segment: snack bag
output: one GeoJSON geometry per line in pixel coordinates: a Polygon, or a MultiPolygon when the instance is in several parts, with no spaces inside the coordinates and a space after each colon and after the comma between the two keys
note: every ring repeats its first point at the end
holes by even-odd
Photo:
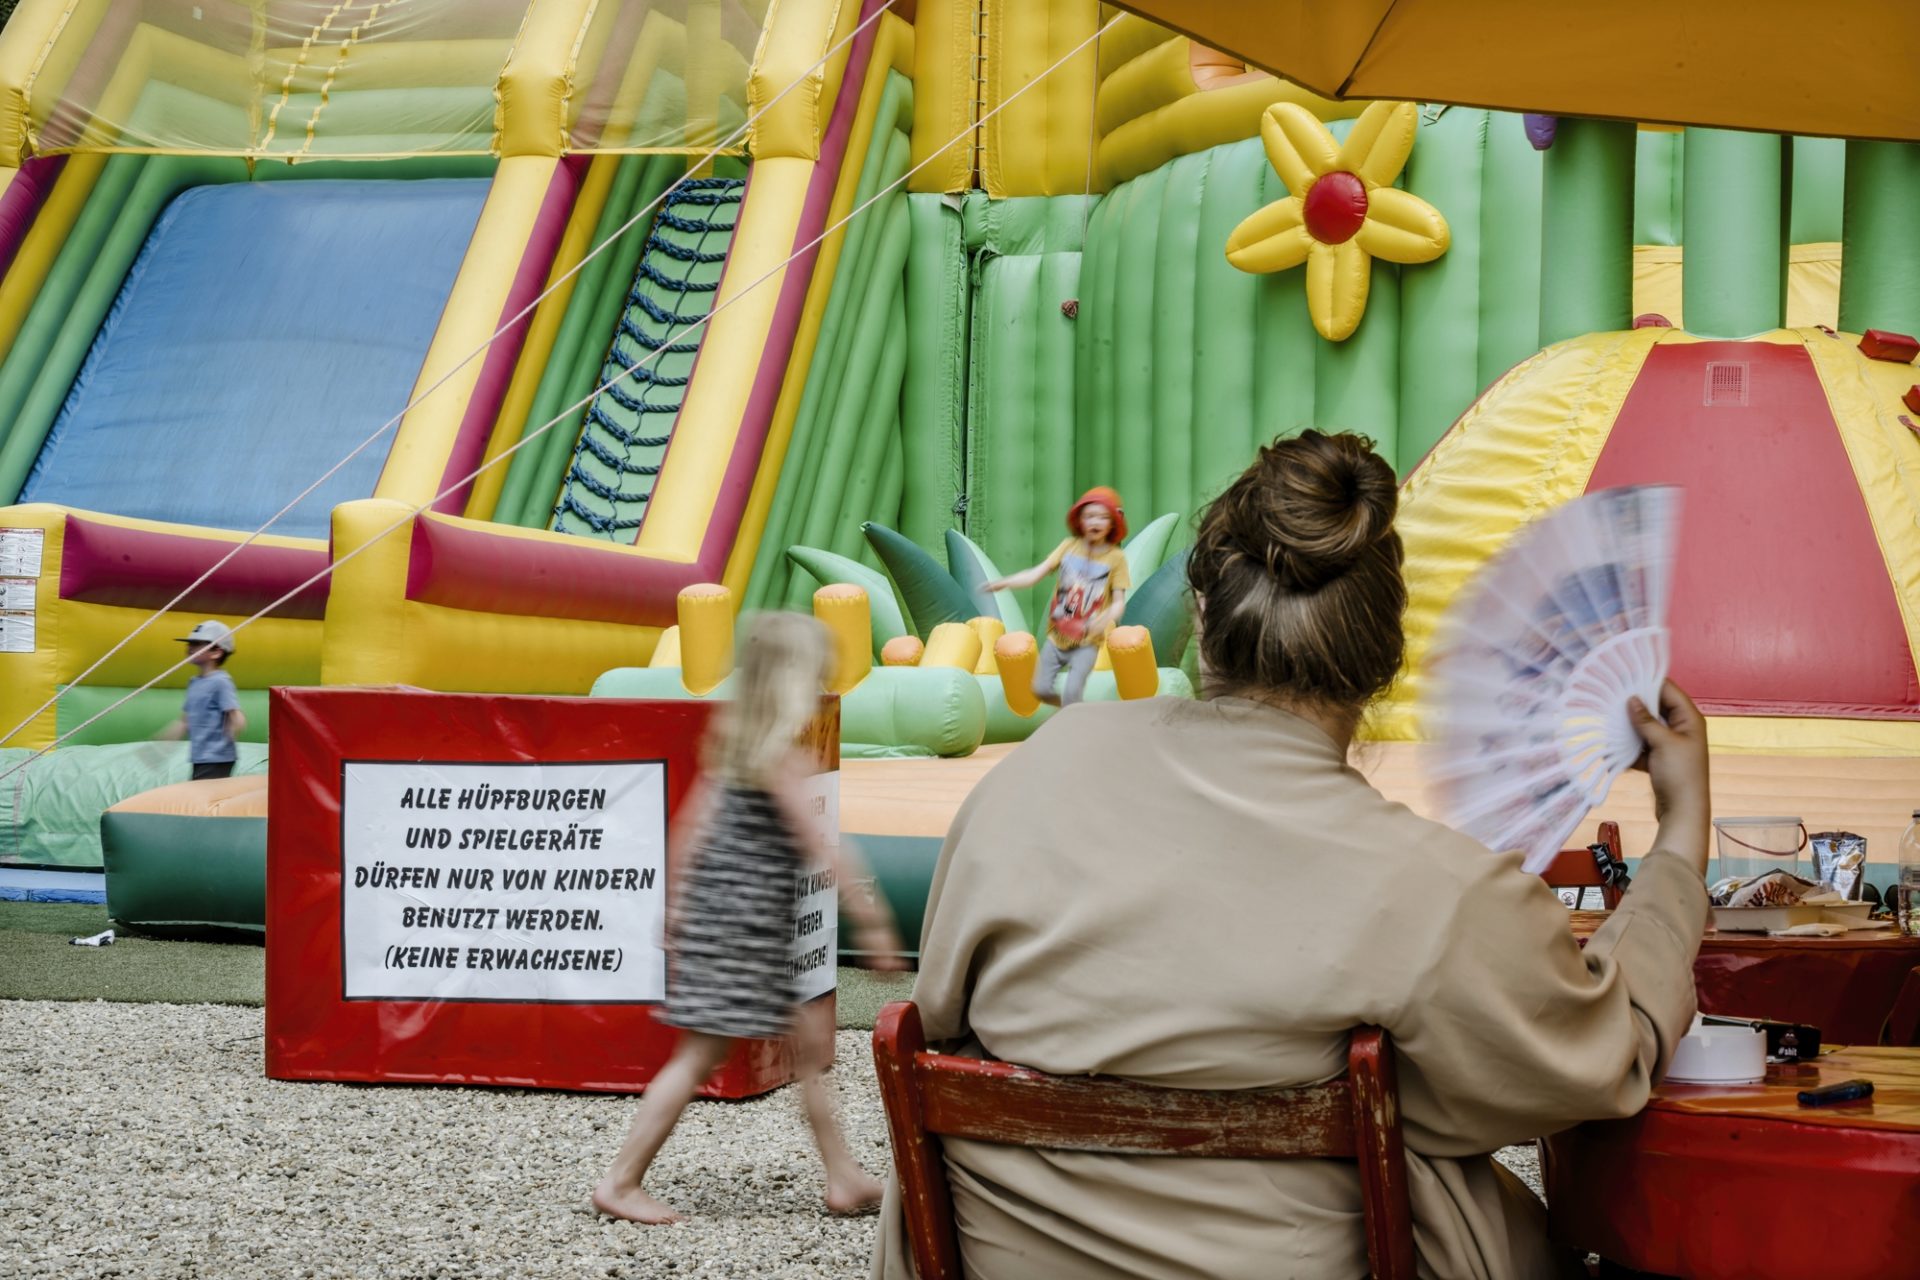
{"type": "Polygon", "coordinates": [[[1830,831],[1810,835],[1809,842],[1816,878],[1821,885],[1832,889],[1848,901],[1860,901],[1867,858],[1867,842],[1863,836],[1843,831],[1830,831]]]}

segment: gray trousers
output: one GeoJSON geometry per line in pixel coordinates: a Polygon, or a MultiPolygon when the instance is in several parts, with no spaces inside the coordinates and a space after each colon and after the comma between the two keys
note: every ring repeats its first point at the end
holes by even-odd
{"type": "Polygon", "coordinates": [[[1099,650],[1097,645],[1084,645],[1063,651],[1049,638],[1044,644],[1039,658],[1032,690],[1040,701],[1055,706],[1073,705],[1083,700],[1086,683],[1097,661],[1099,650]],[[1067,672],[1065,687],[1060,693],[1055,694],[1055,685],[1062,670],[1067,672]]]}

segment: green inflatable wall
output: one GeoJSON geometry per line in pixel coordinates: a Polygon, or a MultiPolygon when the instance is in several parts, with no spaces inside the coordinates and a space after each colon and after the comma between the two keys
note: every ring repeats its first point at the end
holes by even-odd
{"type": "MultiPolygon", "coordinates": [[[[874,565],[860,527],[868,519],[897,524],[908,470],[901,393],[907,360],[906,271],[912,234],[908,195],[896,186],[848,225],[792,434],[744,600],[746,607],[805,607],[818,583],[791,563],[784,552],[794,545],[810,546],[874,565]]],[[[858,209],[909,169],[913,98],[912,82],[890,71],[856,185],[854,207],[858,209]]]]}
{"type": "Polygon", "coordinates": [[[907,284],[907,359],[903,387],[903,436],[905,471],[899,530],[924,548],[939,547],[945,530],[958,527],[965,513],[967,384],[972,295],[965,245],[962,197],[910,193],[908,203],[911,231],[907,284]]]}
{"type": "MultiPolygon", "coordinates": [[[[187,781],[191,772],[185,742],[138,742],[109,745],[70,746],[45,754],[11,776],[0,790],[0,861],[95,870],[102,866],[101,817],[113,804],[158,787],[187,781]]],[[[265,773],[268,749],[245,741],[237,746],[236,774],[265,773]]],[[[25,748],[0,748],[0,772],[5,772],[34,754],[25,748]]]]}
{"type": "Polygon", "coordinates": [[[220,927],[265,932],[267,819],[108,811],[100,816],[108,914],[113,920],[129,926],[220,927]]]}
{"type": "MultiPolygon", "coordinates": [[[[1082,242],[1091,212],[1087,198],[1075,196],[1018,198],[994,201],[976,193],[966,199],[964,241],[972,287],[968,394],[964,456],[966,505],[961,528],[1004,572],[1015,573],[1040,560],[1066,533],[1062,519],[1077,493],[1075,406],[1076,321],[1065,314],[1063,303],[1082,300],[1082,242]]],[[[1044,583],[1022,594],[1027,617],[1040,617],[1044,583]]],[[[1150,510],[1124,488],[1121,493],[1133,512],[1150,510]]]]}
{"type": "MultiPolygon", "coordinates": [[[[133,692],[128,686],[62,686],[56,708],[56,732],[74,735],[64,739],[64,745],[78,746],[138,742],[154,738],[159,731],[182,718],[184,688],[162,687],[140,691],[95,721],[91,718],[133,692]]],[[[270,693],[268,689],[241,689],[236,691],[247,723],[239,741],[264,744],[268,741],[270,693]]]]}
{"type": "MultiPolygon", "coordinates": [[[[1073,496],[1096,482],[1115,485],[1135,517],[1172,510],[1187,518],[1247,463],[1260,443],[1311,425],[1364,431],[1405,475],[1489,384],[1540,348],[1546,164],[1515,115],[1462,108],[1427,109],[1402,182],[1447,217],[1451,249],[1436,262],[1405,267],[1375,262],[1365,320],[1345,343],[1327,343],[1314,332],[1304,302],[1304,270],[1250,277],[1225,263],[1224,240],[1245,215],[1286,193],[1256,138],[1181,157],[1100,197],[1089,215],[1083,198],[914,197],[909,299],[908,415],[923,444],[902,512],[902,531],[931,550],[945,527],[959,525],[1009,572],[1037,561],[1065,532],[1060,520],[1073,496]],[[1070,335],[1071,365],[1056,357],[1070,335]]],[[[1578,183],[1611,182],[1617,219],[1585,219],[1565,229],[1580,238],[1631,219],[1634,244],[1678,245],[1683,237],[1684,133],[1639,131],[1625,163],[1582,174],[1578,153],[1561,158],[1578,183]]],[[[1843,144],[1822,138],[1793,140],[1790,239],[1795,243],[1839,240],[1843,144]]],[[[1620,244],[1611,271],[1629,269],[1620,244]]]]}
{"type": "Polygon", "coordinates": [[[1844,261],[1839,315],[1841,328],[1854,332],[1875,328],[1920,335],[1920,145],[1857,141],[1846,144],[1845,185],[1845,240],[1851,252],[1844,261]]]}

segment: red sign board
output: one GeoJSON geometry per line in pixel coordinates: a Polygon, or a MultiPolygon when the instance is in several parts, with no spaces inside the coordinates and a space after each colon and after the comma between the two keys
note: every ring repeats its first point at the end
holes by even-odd
{"type": "MultiPolygon", "coordinates": [[[[667,894],[667,834],[699,773],[699,747],[713,705],[703,702],[445,694],[393,689],[306,688],[273,690],[267,884],[266,1069],[272,1078],[477,1084],[620,1091],[642,1088],[668,1058],[677,1032],[653,1020],[665,990],[666,966],[659,944],[667,894]]],[[[724,1098],[760,1094],[791,1079],[790,1051],[781,1041],[743,1041],[705,1091],[724,1098]]],[[[837,768],[837,709],[822,767],[829,786],[837,768]]],[[[796,940],[797,952],[816,957],[830,937],[796,940]]]]}

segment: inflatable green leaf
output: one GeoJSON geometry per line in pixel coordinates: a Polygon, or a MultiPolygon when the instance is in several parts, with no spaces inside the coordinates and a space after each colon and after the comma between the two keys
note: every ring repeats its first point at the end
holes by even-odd
{"type": "Polygon", "coordinates": [[[923,639],[939,624],[947,622],[966,622],[978,615],[972,598],[951,573],[923,549],[900,533],[874,522],[865,522],[861,529],[898,588],[916,631],[923,639]]]}
{"type": "Polygon", "coordinates": [[[998,617],[1010,632],[1024,632],[1030,630],[1016,593],[1009,591],[990,593],[984,590],[985,584],[1005,576],[978,545],[957,530],[949,529],[945,531],[946,551],[951,574],[968,593],[974,604],[977,616],[998,617]]]}
{"type": "Polygon", "coordinates": [[[863,587],[869,598],[873,648],[876,660],[886,641],[910,632],[892,587],[885,576],[864,564],[833,552],[806,546],[792,546],[786,552],[789,560],[823,584],[846,583],[863,587]]]}
{"type": "Polygon", "coordinates": [[[1130,579],[1138,588],[1159,569],[1165,558],[1169,544],[1178,526],[1178,513],[1166,513],[1132,534],[1123,547],[1127,558],[1130,579]]]}
{"type": "Polygon", "coordinates": [[[1157,665],[1164,668],[1178,666],[1191,638],[1193,626],[1191,600],[1186,574],[1187,551],[1183,549],[1158,568],[1126,601],[1122,624],[1145,626],[1151,634],[1157,665]]]}

